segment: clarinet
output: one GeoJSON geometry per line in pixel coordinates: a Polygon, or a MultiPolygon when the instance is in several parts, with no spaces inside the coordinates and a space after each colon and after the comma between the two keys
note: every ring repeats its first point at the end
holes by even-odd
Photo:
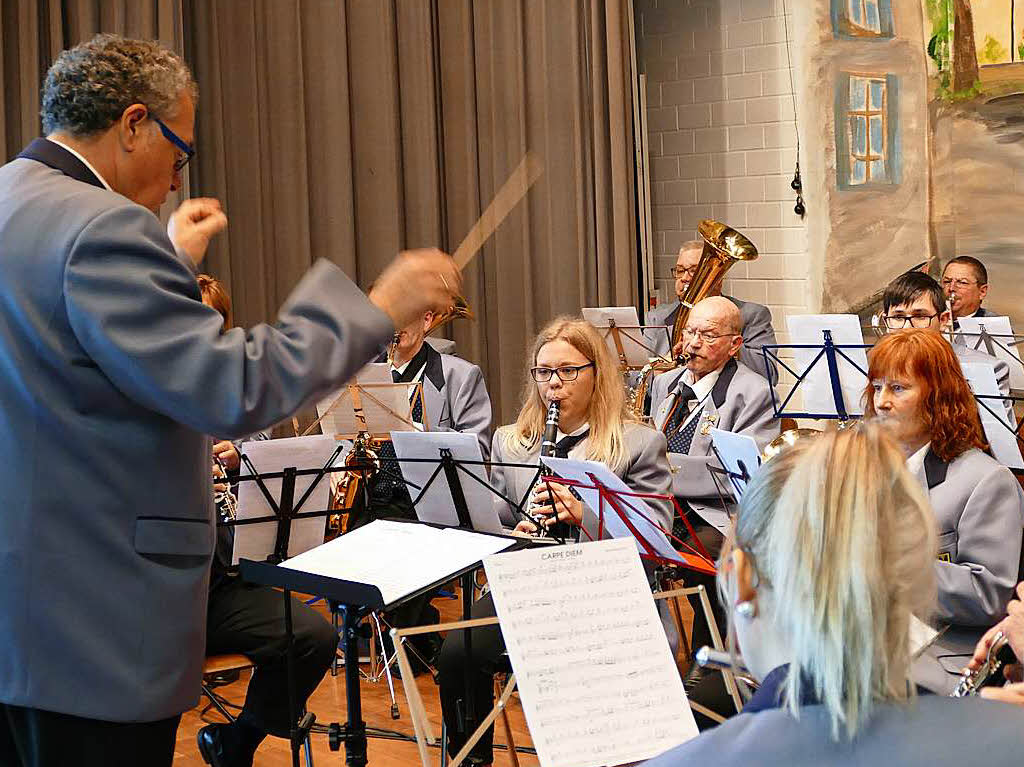
{"type": "MultiPolygon", "coordinates": [[[[551,457],[555,455],[560,414],[560,400],[552,400],[548,407],[540,454],[541,458],[551,457]]],[[[552,529],[545,527],[542,523],[545,518],[541,515],[534,515],[527,513],[531,520],[538,528],[538,537],[549,537],[552,529]]],[[[541,460],[540,465],[541,474],[546,474],[548,470],[541,460]]],[[[533,490],[542,483],[539,479],[533,490]]]]}

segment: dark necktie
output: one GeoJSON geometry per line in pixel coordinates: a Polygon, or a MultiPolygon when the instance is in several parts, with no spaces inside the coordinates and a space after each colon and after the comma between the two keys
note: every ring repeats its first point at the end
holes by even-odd
{"type": "Polygon", "coordinates": [[[690,413],[690,402],[696,399],[696,395],[688,385],[681,383],[674,408],[663,430],[667,437],[668,445],[668,452],[684,454],[688,453],[696,428],[700,415],[696,415],[683,425],[690,413]]]}
{"type": "MultiPolygon", "coordinates": [[[[383,471],[376,484],[377,490],[384,492],[389,491],[393,492],[396,488],[404,484],[399,478],[401,471],[398,463],[393,461],[387,461],[382,464],[383,471]]],[[[414,395],[417,390],[413,389],[414,400],[411,415],[411,420],[416,423],[422,423],[423,414],[422,397],[414,395]]],[[[396,459],[396,454],[392,442],[388,440],[382,444],[378,452],[379,457],[383,459],[396,459]]],[[[394,383],[411,383],[411,380],[404,380],[404,374],[393,368],[391,374],[394,383]]],[[[406,369],[405,373],[416,373],[410,370],[415,362],[414,359],[406,369]]]]}
{"type": "MultiPolygon", "coordinates": [[[[564,436],[555,443],[554,458],[568,458],[571,450],[589,436],[589,428],[580,434],[571,436],[564,436]]],[[[549,529],[549,535],[559,539],[578,539],[578,535],[572,527],[564,522],[558,522],[549,529]]],[[[575,488],[569,487],[569,492],[579,500],[579,495],[575,488]]]]}
{"type": "Polygon", "coordinates": [[[589,436],[589,429],[578,435],[572,436],[566,436],[556,442],[555,446],[554,457],[561,458],[569,458],[569,452],[578,444],[589,436]]]}

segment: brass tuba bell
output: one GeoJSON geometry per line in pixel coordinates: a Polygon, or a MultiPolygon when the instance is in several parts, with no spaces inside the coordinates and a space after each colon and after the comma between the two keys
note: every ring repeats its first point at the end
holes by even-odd
{"type": "MultiPolygon", "coordinates": [[[[698,232],[704,243],[702,252],[696,271],[685,292],[673,326],[671,349],[675,349],[682,340],[682,335],[692,308],[703,299],[719,292],[726,273],[736,262],[757,260],[758,255],[757,248],[742,233],[720,222],[705,218],[699,225],[698,232]]],[[[672,359],[654,358],[641,370],[638,381],[628,397],[630,407],[636,417],[643,418],[644,403],[654,375],[678,368],[687,362],[684,354],[672,359]]]]}

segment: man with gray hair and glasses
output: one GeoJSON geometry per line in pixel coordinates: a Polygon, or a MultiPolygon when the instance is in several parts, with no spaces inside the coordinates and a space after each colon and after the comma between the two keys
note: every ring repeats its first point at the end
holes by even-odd
{"type": "Polygon", "coordinates": [[[202,303],[194,272],[211,238],[228,223],[216,199],[187,200],[172,216],[166,232],[154,213],[181,183],[181,170],[193,155],[196,84],[182,59],[156,43],[104,35],[62,52],[46,75],[41,106],[44,134],[0,170],[0,481],[4,507],[0,522],[0,617],[5,631],[0,653],[0,764],[27,767],[78,765],[171,765],[179,716],[198,701],[204,646],[207,582],[214,541],[209,433],[230,439],[264,429],[335,389],[375,355],[399,326],[449,304],[462,282],[450,258],[435,250],[403,254],[381,274],[368,298],[333,263],[317,262],[288,297],[274,324],[221,332],[222,317],[202,303]]]}

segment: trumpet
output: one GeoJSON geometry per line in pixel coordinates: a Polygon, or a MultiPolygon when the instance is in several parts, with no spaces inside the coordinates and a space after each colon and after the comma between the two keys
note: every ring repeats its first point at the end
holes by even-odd
{"type": "Polygon", "coordinates": [[[997,680],[997,675],[1004,666],[1014,662],[1015,658],[1013,651],[1009,646],[1009,637],[1000,630],[995,636],[990,646],[985,660],[976,671],[964,671],[958,684],[949,696],[957,698],[977,695],[982,687],[994,685],[997,680]]]}

